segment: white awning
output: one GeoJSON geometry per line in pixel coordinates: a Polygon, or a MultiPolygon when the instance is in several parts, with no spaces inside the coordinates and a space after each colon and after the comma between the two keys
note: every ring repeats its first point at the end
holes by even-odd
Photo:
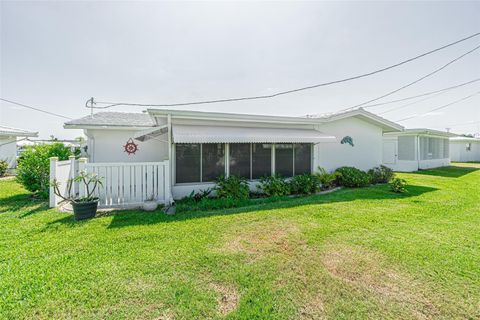
{"type": "Polygon", "coordinates": [[[165,124],[164,126],[158,127],[153,127],[149,129],[139,132],[135,135],[134,139],[142,142],[152,139],[154,139],[159,136],[168,132],[168,128],[165,124]]]}
{"type": "Polygon", "coordinates": [[[294,129],[237,127],[215,126],[181,125],[174,125],[172,130],[174,143],[312,143],[336,141],[336,137],[311,129],[294,129]]]}

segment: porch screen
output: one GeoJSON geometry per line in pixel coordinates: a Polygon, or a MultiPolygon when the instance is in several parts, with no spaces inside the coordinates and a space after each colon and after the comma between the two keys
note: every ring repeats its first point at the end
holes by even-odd
{"type": "Polygon", "coordinates": [[[275,173],[280,175],[284,177],[289,177],[293,176],[293,167],[294,161],[293,144],[275,144],[275,173]]]}
{"type": "Polygon", "coordinates": [[[199,182],[201,173],[200,168],[200,154],[201,148],[200,144],[176,144],[176,182],[178,183],[199,182]]]}
{"type": "Polygon", "coordinates": [[[294,163],[294,175],[299,175],[312,172],[311,171],[311,151],[312,145],[310,144],[295,144],[294,147],[295,154],[294,163]]]}
{"type": "Polygon", "coordinates": [[[271,175],[272,157],[271,153],[272,151],[272,145],[270,144],[254,143],[256,144],[252,144],[252,179],[259,179],[264,176],[268,176],[271,175]]]}
{"type": "Polygon", "coordinates": [[[398,137],[398,159],[401,160],[415,160],[415,136],[402,136],[398,137]]]}
{"type": "Polygon", "coordinates": [[[247,143],[236,143],[229,145],[230,153],[230,175],[234,175],[246,178],[247,179],[251,179],[251,144],[247,143]]]}
{"type": "Polygon", "coordinates": [[[224,144],[210,143],[202,144],[202,182],[210,182],[215,181],[217,177],[225,174],[225,163],[224,144]]]}
{"type": "Polygon", "coordinates": [[[420,159],[423,160],[440,159],[444,158],[445,152],[444,139],[440,138],[424,137],[420,137],[420,159]]]}

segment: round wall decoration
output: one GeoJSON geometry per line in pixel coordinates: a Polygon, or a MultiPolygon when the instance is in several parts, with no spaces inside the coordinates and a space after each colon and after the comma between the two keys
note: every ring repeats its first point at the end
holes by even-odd
{"type": "Polygon", "coordinates": [[[123,147],[124,147],[124,152],[126,152],[129,154],[127,155],[135,154],[138,150],[138,145],[134,142],[132,138],[130,138],[127,142],[123,147]]]}

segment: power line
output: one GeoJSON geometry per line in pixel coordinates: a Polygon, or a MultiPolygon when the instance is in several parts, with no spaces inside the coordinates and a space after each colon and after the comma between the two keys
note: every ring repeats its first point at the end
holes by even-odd
{"type": "Polygon", "coordinates": [[[413,85],[439,72],[447,67],[471,53],[479,49],[480,45],[479,45],[461,55],[442,66],[416,80],[405,85],[401,87],[378,97],[364,102],[345,109],[340,110],[343,111],[353,109],[366,105],[372,102],[377,101],[400,91],[413,85]]]}
{"type": "Polygon", "coordinates": [[[480,91],[478,91],[470,95],[454,101],[450,103],[431,109],[424,113],[420,115],[414,115],[401,119],[394,121],[397,122],[404,121],[410,119],[420,116],[423,116],[431,112],[443,109],[455,104],[466,100],[478,94],[480,94],[480,91]]]}
{"type": "MultiPolygon", "coordinates": [[[[188,102],[167,104],[144,104],[134,103],[112,102],[95,102],[91,101],[91,105],[86,107],[92,108],[103,109],[121,105],[125,106],[160,107],[184,106],[188,105],[211,104],[216,103],[240,101],[262,99],[273,98],[279,96],[330,85],[346,82],[362,78],[383,72],[405,64],[426,56],[447,48],[470,39],[479,36],[480,32],[478,32],[469,36],[443,46],[424,53],[400,62],[374,71],[342,79],[308,86],[279,92],[273,94],[234,98],[220,99],[188,102]],[[108,106],[99,107],[95,107],[95,104],[105,104],[108,106]]],[[[364,103],[365,104],[381,99],[380,98],[364,103]]],[[[477,49],[476,47],[472,52],[477,49]]],[[[456,59],[462,58],[460,57],[456,59]]],[[[394,93],[390,93],[389,95],[394,93]]]]}
{"type": "Polygon", "coordinates": [[[413,96],[411,96],[404,98],[383,102],[369,105],[363,107],[364,109],[379,106],[400,102],[417,98],[430,95],[437,93],[444,92],[453,89],[457,88],[476,82],[480,81],[480,78],[478,78],[473,80],[466,82],[453,86],[433,91],[428,92],[413,96]]]}
{"type": "Polygon", "coordinates": [[[400,110],[412,105],[428,100],[436,97],[444,93],[443,91],[432,96],[429,96],[425,98],[409,103],[404,105],[391,108],[382,112],[378,113],[378,115],[382,115],[390,112],[400,110]]]}
{"type": "Polygon", "coordinates": [[[2,98],[0,98],[0,100],[6,102],[19,106],[30,109],[47,114],[59,117],[70,120],[72,120],[72,118],[62,115],[48,111],[40,109],[41,108],[34,107],[17,102],[9,100],[2,98]]]}

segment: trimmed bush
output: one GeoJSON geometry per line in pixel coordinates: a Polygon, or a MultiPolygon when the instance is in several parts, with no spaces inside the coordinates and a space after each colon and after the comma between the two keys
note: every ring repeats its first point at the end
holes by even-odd
{"type": "Polygon", "coordinates": [[[340,174],[339,172],[328,173],[324,168],[320,167],[319,166],[316,173],[314,173],[317,177],[321,186],[322,189],[329,189],[336,186],[338,183],[338,181],[340,174]]]}
{"type": "Polygon", "coordinates": [[[4,160],[0,160],[0,177],[4,177],[6,174],[8,167],[8,163],[4,160]]]}
{"type": "Polygon", "coordinates": [[[371,178],[371,183],[375,184],[380,183],[388,183],[393,179],[394,175],[394,174],[393,170],[383,165],[380,165],[382,166],[371,168],[368,172],[371,178]]]}
{"type": "Polygon", "coordinates": [[[408,192],[406,188],[407,183],[406,180],[398,178],[394,178],[390,186],[392,191],[398,193],[403,193],[408,192]]]}
{"type": "Polygon", "coordinates": [[[71,153],[70,148],[65,146],[61,143],[54,143],[49,145],[41,145],[29,147],[23,152],[19,158],[16,174],[17,174],[17,181],[23,185],[28,191],[36,193],[44,198],[48,197],[49,187],[49,170],[50,166],[49,161],[49,157],[58,157],[60,161],[67,160],[71,153]]]}
{"type": "Polygon", "coordinates": [[[368,186],[371,182],[370,175],[365,172],[356,168],[352,167],[340,167],[335,172],[339,173],[338,180],[339,184],[346,187],[351,187],[351,188],[368,186]]]}
{"type": "Polygon", "coordinates": [[[217,182],[215,189],[219,198],[245,199],[249,199],[249,186],[247,181],[243,178],[233,175],[226,178],[225,176],[221,176],[217,179],[216,184],[217,182]]]}
{"type": "Polygon", "coordinates": [[[288,195],[290,194],[290,186],[288,182],[282,177],[278,175],[274,175],[272,176],[265,176],[260,179],[259,187],[262,191],[267,197],[278,197],[288,195]]]}
{"type": "Polygon", "coordinates": [[[317,175],[308,174],[298,175],[293,177],[290,181],[290,192],[293,194],[312,194],[318,192],[321,185],[317,175]]]}

